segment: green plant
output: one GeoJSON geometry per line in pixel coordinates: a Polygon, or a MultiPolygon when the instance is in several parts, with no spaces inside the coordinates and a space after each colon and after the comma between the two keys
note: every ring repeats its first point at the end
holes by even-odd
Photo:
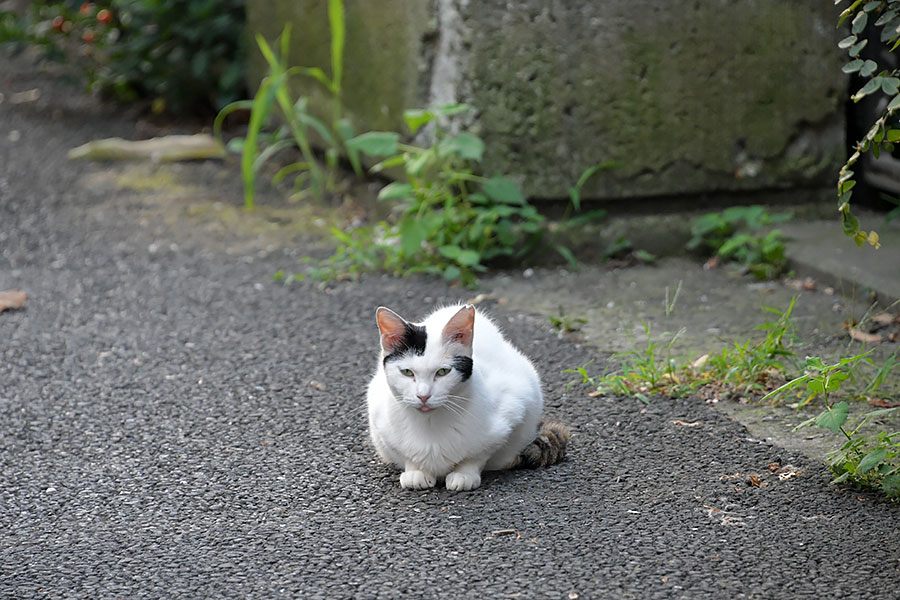
{"type": "Polygon", "coordinates": [[[345,233],[335,231],[339,244],[338,253],[320,266],[318,273],[331,277],[356,274],[373,266],[400,275],[423,273],[438,275],[473,286],[487,263],[501,259],[519,259],[529,252],[542,238],[544,218],[527,202],[516,184],[508,178],[497,176],[488,178],[474,173],[482,158],[485,144],[471,133],[450,134],[441,124],[442,119],[470,110],[467,105],[452,104],[428,109],[407,110],[403,116],[412,135],[428,124],[433,124],[433,144],[423,147],[402,143],[397,132],[366,132],[347,141],[347,148],[382,161],[371,167],[374,173],[390,168],[401,169],[406,179],[388,184],[379,193],[379,199],[395,204],[391,220],[345,233]]]}
{"type": "MultiPolygon", "coordinates": [[[[845,440],[841,447],[828,453],[825,460],[835,475],[833,483],[848,481],[862,486],[880,489],[890,498],[900,498],[900,432],[881,432],[873,436],[860,434],[861,428],[869,422],[897,411],[899,407],[866,412],[853,429],[844,428],[850,415],[850,405],[846,400],[837,401],[834,397],[851,376],[853,364],[868,357],[872,350],[851,357],[843,358],[833,364],[825,364],[819,357],[807,357],[805,373],[771,392],[764,398],[777,397],[792,389],[805,387],[806,399],[802,406],[821,396],[824,408],[819,414],[797,425],[794,431],[813,425],[841,434],[845,440]]],[[[878,372],[890,371],[893,359],[878,372]]]]}
{"type": "Polygon", "coordinates": [[[784,238],[782,233],[776,229],[763,234],[760,230],[791,219],[791,215],[787,213],[770,214],[762,205],[731,207],[719,213],[711,213],[694,219],[691,226],[692,236],[687,245],[687,249],[715,255],[725,260],[733,260],[743,265],[759,279],[773,279],[783,272],[786,266],[784,238]]]}
{"type": "MultiPolygon", "coordinates": [[[[784,379],[783,374],[788,367],[793,366],[795,354],[791,348],[795,341],[794,327],[791,316],[796,301],[795,297],[784,311],[768,307],[763,308],[779,316],[776,320],[760,325],[755,329],[766,332],[763,340],[732,344],[717,354],[706,354],[693,361],[672,354],[672,348],[683,330],[674,335],[666,344],[660,345],[652,340],[649,325],[644,324],[646,343],[644,348],[617,354],[610,359],[619,363],[614,373],[605,373],[599,377],[588,376],[585,370],[566,370],[565,373],[576,373],[582,377],[582,382],[594,386],[598,393],[615,393],[647,401],[649,394],[661,394],[673,397],[681,397],[689,393],[696,393],[707,398],[717,399],[722,396],[758,397],[784,379]]],[[[667,309],[674,306],[675,300],[667,300],[667,309]]]]}
{"type": "Polygon", "coordinates": [[[223,120],[237,110],[251,110],[246,137],[231,139],[229,148],[240,153],[245,207],[251,210],[255,204],[256,176],[265,163],[283,151],[292,148],[298,148],[302,159],[283,166],[274,175],[273,182],[278,183],[290,176],[294,177],[293,186],[296,194],[301,195],[305,192],[304,184],[309,184],[308,190],[319,199],[335,188],[338,161],[341,156],[346,156],[357,174],[362,172],[358,152],[345,143],[354,136],[353,126],[343,117],[341,104],[345,21],[343,0],[329,0],[328,11],[331,34],[331,77],[317,67],[287,66],[291,29],[290,24],[286,24],[277,44],[278,54],[261,35],[256,35],[256,43],[268,66],[268,72],[261,82],[253,100],[236,101],[224,107],[218,114],[214,123],[214,133],[221,140],[223,120]],[[291,94],[290,83],[296,75],[312,78],[323,86],[332,98],[332,116],[329,124],[314,116],[310,111],[308,98],[302,96],[294,100],[291,94]],[[274,106],[278,109],[278,117],[284,124],[269,133],[264,132],[274,106]],[[313,138],[325,147],[325,166],[321,164],[313,148],[313,138]]]}
{"type": "MultiPolygon", "coordinates": [[[[863,138],[856,143],[850,156],[840,170],[837,185],[838,206],[841,214],[843,231],[860,246],[867,243],[878,248],[880,244],[878,232],[861,230],[858,218],[851,213],[850,202],[856,181],[854,172],[850,169],[861,157],[862,153],[871,152],[876,160],[882,151],[893,152],[895,143],[900,141],[900,128],[897,123],[896,112],[900,107],[900,70],[882,67],[876,60],[862,58],[861,53],[869,42],[865,34],[871,29],[880,28],[879,41],[890,46],[892,52],[900,45],[900,4],[895,0],[854,0],[839,14],[838,27],[850,18],[851,34],[840,41],[837,46],[847,51],[851,60],[841,68],[847,74],[856,74],[866,82],[851,96],[851,100],[858,102],[872,94],[884,94],[888,99],[880,115],[868,130],[863,138]]],[[[835,0],[836,5],[846,0],[835,0]]]]}
{"type": "Polygon", "coordinates": [[[95,2],[45,1],[32,2],[26,15],[0,11],[0,40],[19,48],[29,45],[40,47],[45,60],[64,61],[86,81],[91,89],[110,94],[123,101],[145,98],[152,100],[154,110],[189,111],[217,109],[242,95],[244,87],[244,4],[242,0],[194,0],[187,2],[168,0],[112,0],[95,2]]]}
{"type": "Polygon", "coordinates": [[[562,305],[560,305],[556,316],[552,315],[549,318],[551,325],[561,333],[572,333],[580,330],[582,325],[588,323],[587,319],[570,315],[566,315],[562,305]]]}

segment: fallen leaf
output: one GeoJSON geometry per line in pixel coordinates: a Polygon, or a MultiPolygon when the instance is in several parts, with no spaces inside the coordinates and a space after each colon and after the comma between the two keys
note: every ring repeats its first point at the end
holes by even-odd
{"type": "Polygon", "coordinates": [[[864,332],[855,327],[850,327],[848,331],[851,338],[864,343],[879,343],[883,339],[881,335],[864,332]]]}
{"type": "Polygon", "coordinates": [[[674,419],[673,424],[681,426],[689,427],[693,427],[700,426],[701,422],[700,421],[690,422],[686,422],[679,420],[675,420],[674,419]]]}
{"type": "Polygon", "coordinates": [[[27,90],[10,94],[9,101],[12,104],[20,104],[34,102],[40,98],[41,94],[40,90],[37,88],[27,90]]]}
{"type": "Polygon", "coordinates": [[[491,534],[496,536],[499,535],[508,535],[517,534],[518,532],[514,529],[502,529],[498,530],[495,530],[491,531],[491,534]]]}
{"type": "Polygon", "coordinates": [[[466,303],[467,304],[477,305],[483,302],[490,300],[496,300],[495,296],[492,294],[479,293],[478,295],[473,298],[469,299],[466,303]]]}
{"type": "Polygon", "coordinates": [[[753,487],[759,488],[764,487],[769,484],[761,481],[760,477],[756,474],[752,474],[749,476],[748,483],[753,487]]]}
{"type": "Polygon", "coordinates": [[[597,397],[603,395],[603,392],[599,390],[595,390],[595,391],[589,393],[588,396],[591,397],[597,397]]]}
{"type": "Polygon", "coordinates": [[[703,270],[710,270],[714,269],[718,267],[720,263],[720,259],[717,257],[712,257],[706,261],[703,266],[703,270]]]}
{"type": "Polygon", "coordinates": [[[896,402],[892,402],[881,398],[871,398],[868,402],[869,405],[881,408],[892,408],[900,406],[900,403],[896,402]]]}
{"type": "Polygon", "coordinates": [[[771,462],[767,464],[768,468],[769,468],[770,472],[774,472],[778,471],[781,467],[779,462],[775,461],[776,462],[771,462]]]}
{"type": "Polygon", "coordinates": [[[790,464],[787,464],[780,468],[778,473],[779,480],[784,481],[797,476],[802,473],[802,470],[797,468],[790,464]]]}
{"type": "Polygon", "coordinates": [[[694,368],[699,368],[703,366],[707,362],[709,358],[709,354],[704,354],[704,355],[700,357],[693,362],[691,366],[694,368]]]}
{"type": "Polygon", "coordinates": [[[11,290],[7,291],[0,291],[0,313],[8,309],[20,309],[29,296],[25,293],[18,290],[11,290]]]}
{"type": "Polygon", "coordinates": [[[898,320],[898,317],[885,312],[876,315],[872,317],[872,321],[881,324],[886,325],[891,324],[898,320]]]}
{"type": "Polygon", "coordinates": [[[197,134],[193,135],[172,135],[136,141],[130,141],[119,138],[110,138],[92,141],[68,151],[68,159],[117,160],[148,159],[157,162],[164,162],[218,158],[224,158],[225,150],[221,143],[208,134],[197,134]]]}

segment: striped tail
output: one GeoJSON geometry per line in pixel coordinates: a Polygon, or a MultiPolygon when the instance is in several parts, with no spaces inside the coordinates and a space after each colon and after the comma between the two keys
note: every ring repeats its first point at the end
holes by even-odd
{"type": "Polygon", "coordinates": [[[567,427],[561,422],[545,418],[538,424],[538,434],[535,440],[525,447],[509,468],[535,468],[546,467],[562,461],[566,453],[566,448],[570,433],[567,427]]]}

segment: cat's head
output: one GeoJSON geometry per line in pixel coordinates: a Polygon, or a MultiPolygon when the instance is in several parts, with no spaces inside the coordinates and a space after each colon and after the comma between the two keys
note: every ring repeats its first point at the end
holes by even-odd
{"type": "Polygon", "coordinates": [[[389,309],[381,307],[376,310],[376,319],[380,331],[384,370],[387,381],[397,400],[412,408],[425,412],[445,405],[451,410],[458,409],[466,401],[457,389],[471,377],[473,365],[472,356],[475,310],[472,305],[462,306],[446,323],[422,325],[410,323],[389,309]]]}

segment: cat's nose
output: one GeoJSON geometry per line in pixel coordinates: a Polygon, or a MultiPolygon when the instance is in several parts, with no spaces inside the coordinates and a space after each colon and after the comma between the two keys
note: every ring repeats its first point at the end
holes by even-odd
{"type": "Polygon", "coordinates": [[[417,398],[424,404],[429,400],[431,396],[430,394],[422,395],[417,394],[417,398]]]}

